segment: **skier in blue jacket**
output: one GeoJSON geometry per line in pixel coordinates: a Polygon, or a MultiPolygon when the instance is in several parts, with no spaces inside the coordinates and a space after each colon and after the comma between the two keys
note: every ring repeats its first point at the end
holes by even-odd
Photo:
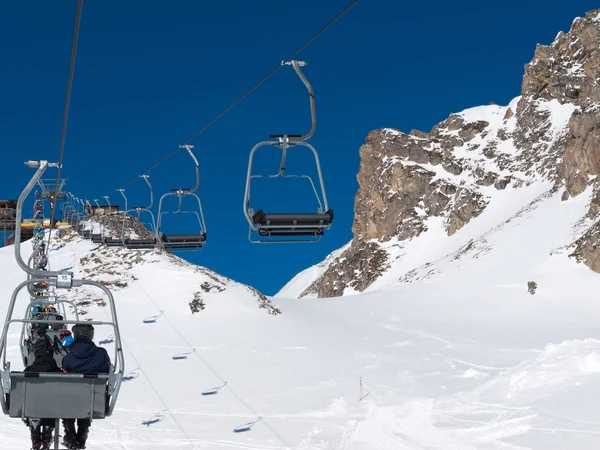
{"type": "MultiPolygon", "coordinates": [[[[63,358],[62,365],[63,371],[69,373],[95,374],[108,373],[111,363],[110,359],[107,352],[104,348],[96,346],[93,341],[94,335],[94,327],[90,324],[76,324],[72,329],[74,341],[69,347],[69,353],[63,358]]],[[[91,422],[90,419],[77,419],[77,431],[75,428],[75,419],[63,418],[63,425],[65,430],[64,443],[70,450],[81,449],[85,448],[85,444],[87,439],[91,422]]]]}
{"type": "Polygon", "coordinates": [[[65,329],[60,331],[60,342],[63,348],[64,347],[69,347],[74,341],[71,331],[65,329]]]}

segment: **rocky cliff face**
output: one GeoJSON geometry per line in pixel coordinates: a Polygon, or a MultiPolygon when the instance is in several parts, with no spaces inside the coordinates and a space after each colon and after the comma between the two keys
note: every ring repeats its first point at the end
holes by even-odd
{"type": "Polygon", "coordinates": [[[600,103],[600,87],[598,83],[600,72],[600,20],[599,11],[588,12],[585,18],[576,18],[569,33],[559,33],[553,44],[549,46],[538,45],[532,62],[526,66],[522,87],[523,103],[528,99],[557,100],[562,103],[568,103],[578,106],[569,120],[569,134],[565,144],[561,165],[561,176],[569,195],[576,196],[588,186],[590,176],[596,176],[600,167],[600,135],[598,114],[600,103]]]}
{"type": "MultiPolygon", "coordinates": [[[[329,264],[327,270],[299,296],[316,294],[320,297],[338,296],[349,291],[363,291],[379,278],[399,255],[389,251],[392,245],[401,245],[426,231],[433,218],[441,219],[446,234],[450,237],[486,210],[495,191],[519,188],[541,180],[551,180],[555,188],[563,191],[563,201],[578,195],[595,181],[600,169],[600,85],[600,9],[575,20],[569,33],[560,32],[551,46],[538,46],[532,62],[526,65],[521,94],[506,107],[492,105],[470,109],[450,116],[427,133],[414,130],[407,134],[389,128],[372,131],[360,149],[361,162],[358,176],[359,188],[355,198],[354,237],[349,247],[329,264]]],[[[600,252],[598,240],[600,225],[600,188],[596,187],[596,194],[590,206],[589,221],[592,225],[574,244],[573,257],[600,272],[600,252]]]]}

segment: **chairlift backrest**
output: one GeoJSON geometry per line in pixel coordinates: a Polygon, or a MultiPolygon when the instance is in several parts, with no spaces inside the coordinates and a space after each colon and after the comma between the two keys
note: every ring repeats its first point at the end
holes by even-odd
{"type": "Polygon", "coordinates": [[[9,417],[16,418],[83,419],[102,419],[106,417],[108,409],[107,386],[110,376],[106,374],[93,375],[54,373],[44,373],[10,372],[10,392],[8,406],[9,417]]]}

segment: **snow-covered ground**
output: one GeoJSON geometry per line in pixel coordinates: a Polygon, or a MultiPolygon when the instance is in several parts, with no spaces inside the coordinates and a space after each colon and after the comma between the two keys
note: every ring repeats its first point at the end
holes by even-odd
{"type": "MultiPolygon", "coordinates": [[[[569,258],[566,246],[578,234],[591,193],[563,202],[540,184],[505,206],[506,218],[492,208],[477,219],[490,225],[481,228],[475,220],[441,246],[433,241],[425,258],[415,258],[414,270],[400,281],[401,270],[372,292],[331,299],[273,299],[273,307],[249,288],[163,254],[101,248],[75,237],[55,241],[50,254],[52,269],[71,268],[74,272],[109,282],[115,294],[125,350],[126,376],[114,416],[93,422],[88,449],[285,449],[344,450],[597,449],[600,445],[600,340],[598,288],[600,276],[569,258]],[[205,309],[192,315],[189,305],[195,295],[203,298],[205,309]],[[535,295],[527,292],[527,281],[537,282],[535,295]],[[282,314],[269,314],[276,305],[282,314]]],[[[14,264],[13,247],[0,249],[0,310],[3,314],[12,289],[25,277],[14,264]]],[[[0,448],[28,448],[28,431],[18,420],[0,416],[0,448]]],[[[85,318],[104,319],[107,313],[89,294],[66,293],[90,301],[85,318]]],[[[10,332],[9,358],[18,366],[18,329],[10,332]]],[[[109,329],[97,331],[97,338],[111,350],[109,329]]]]}

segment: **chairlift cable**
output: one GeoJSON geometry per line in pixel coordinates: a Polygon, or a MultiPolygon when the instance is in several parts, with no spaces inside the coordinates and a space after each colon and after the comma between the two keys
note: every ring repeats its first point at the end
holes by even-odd
{"type": "MultiPolygon", "coordinates": [[[[201,128],[182,144],[182,146],[189,143],[223,116],[246,97],[260,86],[283,67],[283,63],[291,61],[294,57],[304,49],[353,7],[357,4],[359,0],[354,0],[298,48],[258,82],[249,89],[201,128]]],[[[154,169],[163,163],[176,153],[182,147],[178,146],[166,155],[160,160],[141,174],[147,174],[154,169]]],[[[135,182],[140,176],[136,177],[120,187],[125,188],[135,182]]]]}
{"type": "Polygon", "coordinates": [[[63,160],[67,126],[70,102],[74,73],[78,39],[81,19],[82,6],[83,0],[78,0],[77,7],[71,55],[66,96],[66,100],[63,121],[61,138],[55,188],[55,200],[54,205],[51,209],[49,227],[50,231],[48,236],[47,249],[49,250],[52,233],[52,226],[55,218],[56,200],[56,192],[58,191],[63,160]]]}

